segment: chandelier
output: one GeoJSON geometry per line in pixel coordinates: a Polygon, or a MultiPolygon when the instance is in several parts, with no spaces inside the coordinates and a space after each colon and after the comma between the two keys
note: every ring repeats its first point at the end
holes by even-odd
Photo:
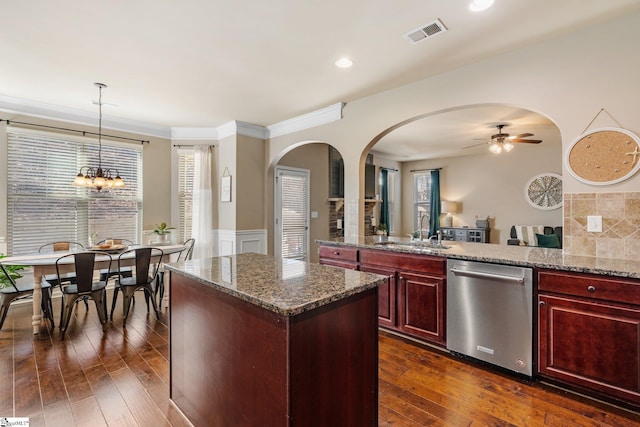
{"type": "Polygon", "coordinates": [[[108,87],[104,83],[93,83],[99,90],[99,98],[98,102],[99,110],[99,123],[98,140],[99,144],[98,159],[98,163],[97,167],[87,166],[82,166],[78,174],[72,183],[75,186],[90,188],[95,188],[98,192],[105,188],[109,189],[116,188],[123,188],[125,185],[117,169],[103,169],[101,163],[101,151],[102,147],[101,143],[102,121],[102,89],[108,87]]]}

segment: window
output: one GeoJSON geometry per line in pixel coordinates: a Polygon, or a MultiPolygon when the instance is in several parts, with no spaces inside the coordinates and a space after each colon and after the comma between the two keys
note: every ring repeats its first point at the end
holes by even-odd
{"type": "Polygon", "coordinates": [[[194,172],[195,168],[194,159],[194,151],[193,147],[187,148],[180,147],[177,152],[178,156],[178,198],[179,212],[178,237],[180,241],[184,241],[192,237],[192,219],[194,172]]]}
{"type": "Polygon", "coordinates": [[[86,245],[91,234],[96,234],[98,240],[110,238],[122,238],[136,242],[140,241],[142,223],[142,146],[102,141],[102,164],[104,168],[113,168],[115,164],[126,185],[124,189],[100,192],[72,186],[72,181],[82,165],[98,165],[98,144],[96,139],[76,138],[69,136],[11,128],[8,132],[7,210],[8,252],[15,255],[37,251],[40,245],[51,241],[64,240],[76,241],[86,245]]]}
{"type": "Polygon", "coordinates": [[[429,227],[430,202],[431,190],[431,178],[429,173],[414,173],[414,230],[419,230],[421,225],[420,222],[421,217],[426,216],[422,222],[422,229],[424,233],[429,233],[429,227]]]}
{"type": "Polygon", "coordinates": [[[292,168],[277,167],[275,173],[275,230],[274,234],[276,237],[274,242],[276,254],[284,258],[290,258],[304,260],[308,260],[309,242],[309,197],[310,179],[308,170],[292,168]]]}

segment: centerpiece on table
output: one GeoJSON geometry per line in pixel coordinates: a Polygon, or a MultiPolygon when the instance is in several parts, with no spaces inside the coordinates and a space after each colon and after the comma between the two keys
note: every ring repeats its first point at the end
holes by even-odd
{"type": "Polygon", "coordinates": [[[167,243],[169,239],[170,231],[176,228],[169,226],[164,222],[161,223],[156,225],[153,233],[157,235],[157,241],[160,243],[167,243]]]}

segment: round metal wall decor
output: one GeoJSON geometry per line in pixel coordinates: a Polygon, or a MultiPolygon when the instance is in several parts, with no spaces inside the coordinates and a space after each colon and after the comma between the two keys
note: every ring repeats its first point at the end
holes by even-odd
{"type": "Polygon", "coordinates": [[[562,176],[554,173],[543,173],[532,178],[527,184],[525,188],[525,197],[529,204],[538,209],[545,210],[552,210],[561,207],[563,203],[562,176]]]}
{"type": "Polygon", "coordinates": [[[577,180],[590,185],[605,185],[614,184],[626,180],[636,173],[640,166],[640,140],[638,136],[622,128],[600,128],[589,131],[577,138],[571,145],[566,154],[565,162],[569,171],[577,180]]]}

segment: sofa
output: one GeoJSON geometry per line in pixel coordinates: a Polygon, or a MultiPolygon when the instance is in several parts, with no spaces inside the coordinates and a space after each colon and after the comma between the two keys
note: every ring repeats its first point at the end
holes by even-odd
{"type": "MultiPolygon", "coordinates": [[[[518,238],[518,231],[516,227],[526,227],[513,225],[510,230],[510,238],[507,242],[508,245],[526,245],[531,246],[554,247],[558,247],[552,243],[555,242],[555,238],[553,239],[545,239],[544,243],[538,245],[534,244],[530,244],[518,238]]],[[[553,226],[543,226],[543,233],[539,233],[547,236],[556,235],[558,240],[559,248],[562,248],[563,236],[563,227],[561,226],[551,227],[553,226]]]]}

